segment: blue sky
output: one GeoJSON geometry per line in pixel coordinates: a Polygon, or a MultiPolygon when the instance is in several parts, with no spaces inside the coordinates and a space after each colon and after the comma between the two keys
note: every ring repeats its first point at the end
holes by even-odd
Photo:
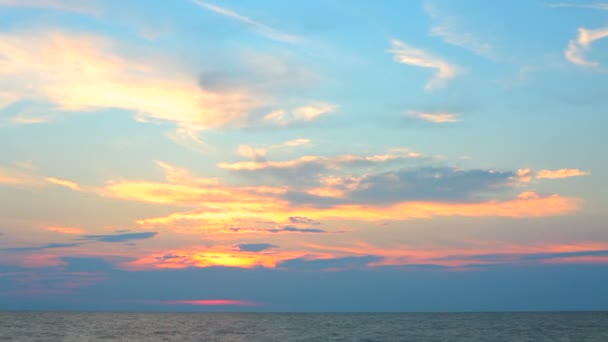
{"type": "Polygon", "coordinates": [[[604,152],[606,123],[604,90],[608,63],[608,2],[513,1],[500,3],[481,1],[314,1],[291,3],[280,1],[84,1],[0,0],[0,203],[0,309],[354,311],[605,310],[608,298],[602,289],[608,258],[604,186],[608,163],[604,152]]]}

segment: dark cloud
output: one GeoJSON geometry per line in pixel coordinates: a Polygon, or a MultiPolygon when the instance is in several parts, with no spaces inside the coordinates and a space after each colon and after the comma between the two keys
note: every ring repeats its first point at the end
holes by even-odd
{"type": "MultiPolygon", "coordinates": [[[[527,262],[531,262],[554,259],[563,258],[589,257],[598,256],[608,256],[608,250],[595,250],[591,251],[564,252],[532,253],[524,254],[502,253],[485,254],[475,255],[453,255],[434,259],[434,261],[469,260],[473,262],[478,261],[490,262],[498,264],[505,264],[527,262]]],[[[466,266],[475,266],[474,264],[466,266]]]]}
{"type": "Polygon", "coordinates": [[[450,168],[432,168],[405,169],[395,172],[389,172],[363,177],[356,190],[349,193],[349,197],[356,202],[371,203],[394,202],[412,200],[457,201],[473,201],[481,199],[485,194],[505,189],[511,183],[514,176],[514,172],[502,172],[487,170],[458,170],[450,168]]]}
{"type": "Polygon", "coordinates": [[[131,240],[135,240],[146,239],[152,238],[158,234],[157,232],[143,232],[139,233],[128,233],[109,235],[86,235],[81,238],[87,240],[92,240],[100,242],[108,242],[112,243],[117,242],[126,242],[131,240]]]}
{"type": "Polygon", "coordinates": [[[311,233],[327,233],[324,230],[316,228],[301,228],[290,226],[287,226],[280,228],[278,232],[292,232],[311,233]]]}
{"type": "Polygon", "coordinates": [[[21,247],[7,248],[1,249],[2,251],[17,252],[22,252],[39,251],[49,249],[66,248],[78,246],[82,244],[83,243],[50,243],[42,246],[28,247],[21,247]]]}
{"type": "Polygon", "coordinates": [[[242,243],[244,244],[240,244],[236,245],[239,251],[250,252],[261,252],[269,249],[278,248],[278,246],[268,243],[242,243]]]}
{"type": "Polygon", "coordinates": [[[317,271],[322,270],[338,270],[358,268],[366,267],[370,263],[383,260],[382,256],[367,255],[369,256],[353,256],[337,258],[319,259],[315,259],[299,258],[283,261],[278,264],[278,267],[286,269],[295,270],[317,271]]]}
{"type": "Polygon", "coordinates": [[[166,254],[160,257],[156,257],[156,260],[161,261],[173,260],[180,259],[184,258],[184,257],[180,255],[170,254],[166,254]]]}
{"type": "Polygon", "coordinates": [[[527,254],[523,256],[523,259],[534,260],[539,260],[561,258],[577,257],[596,256],[608,256],[608,250],[595,250],[593,251],[585,251],[571,252],[549,253],[543,253],[527,254]]]}
{"type": "Polygon", "coordinates": [[[301,224],[314,225],[318,225],[321,223],[319,222],[306,217],[298,216],[291,216],[293,217],[289,217],[289,221],[294,224],[301,224]]]}
{"type": "Polygon", "coordinates": [[[371,203],[384,204],[408,201],[478,202],[483,201],[491,194],[495,197],[496,193],[508,189],[512,186],[515,173],[476,169],[470,170],[461,170],[445,167],[425,167],[421,168],[412,168],[367,175],[360,178],[357,184],[345,181],[342,185],[337,185],[336,189],[341,190],[345,195],[338,198],[313,195],[305,192],[292,191],[285,194],[284,198],[292,203],[300,205],[310,205],[321,208],[344,204],[367,204],[371,203]]]}
{"type": "Polygon", "coordinates": [[[300,228],[292,226],[286,226],[278,228],[258,228],[236,227],[229,227],[224,230],[237,233],[241,232],[264,233],[327,233],[327,231],[321,229],[313,228],[300,228]]]}
{"type": "MultiPolygon", "coordinates": [[[[4,310],[103,310],[107,311],[226,310],[226,307],[190,307],[169,308],[165,306],[138,305],[136,301],[158,301],[175,299],[177,292],[182,299],[243,299],[265,303],[264,307],[246,308],[229,308],[235,310],[292,312],[361,311],[499,311],[604,310],[608,305],[608,296],[603,285],[608,283],[608,264],[552,264],[542,263],[499,265],[486,265],[463,272],[444,271],[445,267],[422,265],[364,267],[370,262],[378,260],[378,256],[362,256],[321,261],[294,259],[279,269],[220,267],[169,269],[155,269],[131,271],[114,266],[104,259],[75,257],[63,258],[67,265],[34,269],[16,266],[0,266],[0,301],[4,310]],[[33,297],[34,291],[67,291],[71,292],[33,297]],[[327,269],[338,270],[334,272],[320,272],[327,269]]],[[[116,260],[117,265],[128,260],[116,260]]]]}
{"type": "Polygon", "coordinates": [[[425,159],[421,157],[412,157],[405,155],[394,156],[391,158],[377,158],[380,156],[364,156],[342,155],[333,157],[314,157],[304,158],[283,163],[277,163],[273,162],[263,163],[260,168],[252,170],[248,169],[243,169],[231,170],[242,176],[247,182],[256,181],[264,184],[281,185],[286,185],[302,187],[320,186],[324,178],[337,170],[343,173],[349,174],[361,169],[384,170],[390,167],[411,165],[425,159]]]}

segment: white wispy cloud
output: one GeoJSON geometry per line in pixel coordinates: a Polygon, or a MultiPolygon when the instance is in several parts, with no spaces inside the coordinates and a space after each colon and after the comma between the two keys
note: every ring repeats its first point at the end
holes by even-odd
{"type": "Polygon", "coordinates": [[[282,32],[263,23],[250,18],[223,7],[200,0],[192,0],[192,2],[200,7],[215,13],[235,20],[243,23],[249,26],[261,34],[273,40],[289,43],[295,43],[300,39],[293,35],[282,32]]]}
{"type": "Polygon", "coordinates": [[[91,0],[82,0],[78,1],[70,0],[0,0],[0,6],[24,8],[41,8],[50,9],[73,12],[85,14],[98,14],[99,11],[91,0]]]}
{"type": "Polygon", "coordinates": [[[284,126],[299,122],[308,122],[313,121],[324,115],[334,112],[338,109],[338,106],[334,104],[323,102],[317,102],[304,106],[296,107],[290,111],[281,109],[273,111],[262,118],[265,122],[277,125],[284,126]]]}
{"type": "Polygon", "coordinates": [[[400,63],[407,64],[419,67],[435,69],[436,71],[434,76],[425,86],[426,91],[444,86],[451,79],[455,77],[460,73],[460,69],[455,65],[451,64],[444,60],[434,56],[423,50],[416,48],[394,38],[391,42],[391,49],[389,50],[393,55],[394,60],[400,63]]]}
{"type": "Polygon", "coordinates": [[[567,48],[564,53],[567,60],[574,64],[589,67],[597,67],[601,64],[595,61],[591,61],[586,58],[586,54],[590,51],[592,43],[595,41],[608,37],[608,27],[601,27],[603,28],[594,29],[578,28],[578,37],[574,40],[570,40],[567,48]]]}
{"type": "Polygon", "coordinates": [[[430,30],[430,35],[441,38],[446,43],[464,48],[484,57],[492,58],[492,46],[488,43],[484,42],[474,34],[470,32],[465,32],[461,29],[458,18],[454,16],[448,15],[442,12],[436,7],[427,3],[423,7],[432,20],[433,24],[430,30]]]}
{"type": "Polygon", "coordinates": [[[548,7],[555,8],[582,8],[591,9],[604,10],[608,10],[608,3],[589,3],[585,4],[577,3],[550,3],[545,5],[548,7]]]}
{"type": "Polygon", "coordinates": [[[413,111],[407,111],[406,116],[426,121],[434,123],[452,123],[461,121],[458,114],[454,113],[444,112],[437,112],[433,113],[413,111]]]}

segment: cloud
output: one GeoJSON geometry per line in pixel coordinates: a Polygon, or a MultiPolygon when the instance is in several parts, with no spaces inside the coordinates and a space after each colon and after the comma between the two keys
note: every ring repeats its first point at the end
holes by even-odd
{"type": "MultiPolygon", "coordinates": [[[[412,219],[420,219],[447,216],[480,217],[533,217],[554,216],[570,214],[578,210],[581,204],[581,200],[556,195],[542,196],[532,192],[525,192],[515,198],[501,201],[491,200],[480,202],[463,203],[438,201],[405,201],[394,204],[385,205],[375,204],[355,204],[335,205],[323,208],[307,206],[290,207],[285,203],[270,199],[266,200],[266,210],[260,210],[258,206],[254,211],[241,206],[238,210],[224,210],[219,212],[214,210],[201,210],[175,213],[167,216],[138,220],[137,223],[143,225],[173,225],[179,222],[182,226],[189,221],[198,226],[205,223],[223,222],[228,223],[232,221],[242,219],[264,221],[279,221],[283,218],[291,216],[292,212],[296,211],[302,215],[319,220],[328,219],[345,219],[372,222],[397,221],[412,219]]],[[[277,233],[289,229],[300,232],[299,228],[278,229],[277,233]]],[[[269,229],[260,229],[260,232],[276,232],[269,229]]],[[[235,232],[239,232],[240,228],[234,228],[235,232]]]]}
{"type": "Polygon", "coordinates": [[[397,39],[393,39],[391,42],[391,49],[389,50],[393,55],[394,60],[398,62],[424,68],[436,69],[436,73],[432,79],[424,86],[427,91],[445,86],[447,82],[457,76],[460,72],[459,67],[455,66],[422,50],[409,45],[397,39]]]}
{"type": "Polygon", "coordinates": [[[1,168],[0,166],[0,184],[13,185],[21,185],[34,184],[38,183],[37,179],[25,173],[9,169],[1,168]]]}
{"type": "Polygon", "coordinates": [[[215,178],[205,178],[195,177],[189,174],[189,172],[185,170],[177,168],[173,166],[163,162],[157,162],[158,165],[165,171],[166,175],[166,180],[171,183],[184,185],[195,186],[215,186],[219,185],[219,180],[215,178]]]}
{"type": "Polygon", "coordinates": [[[554,8],[582,8],[591,9],[604,10],[608,10],[608,3],[601,3],[597,2],[599,3],[589,3],[585,4],[577,3],[551,3],[547,4],[547,7],[554,8]]]}
{"type": "Polygon", "coordinates": [[[284,145],[289,147],[293,147],[306,145],[310,144],[310,139],[302,138],[297,138],[299,139],[290,140],[285,142],[284,145]]]}
{"type": "Polygon", "coordinates": [[[458,114],[445,112],[431,113],[422,112],[414,111],[409,111],[405,114],[410,117],[430,122],[435,123],[452,123],[461,121],[458,114]]]}
{"type": "Polygon", "coordinates": [[[75,183],[67,180],[58,179],[56,178],[50,177],[46,179],[49,183],[50,183],[66,187],[76,191],[80,191],[81,190],[78,184],[75,183]]]}
{"type": "MultiPolygon", "coordinates": [[[[505,198],[505,194],[526,183],[521,180],[528,173],[476,169],[462,170],[446,167],[414,167],[374,173],[356,177],[348,176],[334,176],[322,174],[329,168],[323,164],[314,164],[318,171],[318,180],[323,185],[319,189],[316,184],[298,184],[299,190],[292,183],[283,187],[261,186],[235,187],[227,186],[190,176],[187,172],[165,165],[170,182],[124,181],[111,183],[102,190],[101,194],[123,199],[162,204],[179,204],[193,207],[197,209],[173,213],[167,216],[139,219],[137,223],[144,226],[171,226],[179,231],[253,233],[315,232],[322,233],[322,229],[280,226],[281,222],[296,225],[326,219],[345,219],[365,221],[405,220],[415,218],[429,218],[437,216],[461,216],[476,217],[491,216],[514,217],[537,217],[569,214],[578,210],[582,202],[578,199],[551,195],[541,195],[527,191],[514,198],[505,198]],[[253,222],[264,222],[279,223],[278,227],[251,227],[253,222]]],[[[348,165],[371,166],[403,157],[381,155],[377,156],[353,156],[325,159],[320,161],[335,163],[337,171],[348,165]]],[[[278,164],[278,169],[299,167],[291,170],[304,170],[295,163],[278,164]]],[[[300,173],[297,177],[309,177],[309,173],[300,173]]],[[[255,169],[265,170],[266,165],[255,169]]]]}
{"type": "Polygon", "coordinates": [[[81,243],[50,243],[45,245],[32,247],[16,247],[6,248],[0,249],[1,251],[14,252],[26,252],[41,251],[49,249],[58,249],[74,247],[81,245],[81,243]]]}
{"type": "Polygon", "coordinates": [[[380,256],[369,255],[367,256],[351,256],[334,258],[316,259],[307,258],[305,257],[287,260],[281,262],[277,264],[277,268],[304,271],[312,271],[331,270],[335,271],[340,270],[362,268],[366,267],[371,263],[378,262],[384,259],[380,256]]]}
{"type": "Polygon", "coordinates": [[[427,3],[425,3],[424,8],[433,20],[433,25],[430,31],[430,35],[441,38],[446,43],[464,48],[473,52],[478,55],[485,57],[492,57],[492,52],[493,48],[490,44],[482,42],[479,38],[472,33],[468,32],[463,32],[459,26],[459,17],[445,15],[438,8],[427,3]]]}
{"type": "Polygon", "coordinates": [[[501,172],[493,170],[461,170],[450,168],[426,167],[393,171],[365,176],[361,178],[356,186],[346,191],[347,197],[358,203],[391,203],[405,201],[438,201],[461,202],[478,201],[489,193],[495,193],[511,188],[512,179],[516,175],[512,172],[501,172]]]}
{"type": "Polygon", "coordinates": [[[31,8],[50,9],[66,11],[85,14],[98,14],[99,11],[91,0],[81,0],[77,1],[69,0],[0,0],[0,6],[23,8],[31,8]]]}
{"type": "Polygon", "coordinates": [[[582,171],[578,169],[560,169],[558,170],[542,170],[537,173],[536,178],[539,179],[557,179],[573,177],[590,175],[590,172],[582,171]]]}
{"type": "Polygon", "coordinates": [[[294,224],[299,224],[314,225],[318,225],[321,223],[319,222],[306,217],[298,216],[291,216],[293,217],[289,217],[289,222],[293,223],[294,224]]]}
{"type": "Polygon", "coordinates": [[[136,112],[139,119],[144,118],[173,122],[182,127],[198,130],[238,125],[242,125],[244,119],[264,102],[263,96],[239,88],[220,91],[211,91],[201,88],[190,75],[185,75],[164,58],[142,53],[138,56],[134,48],[130,46],[131,54],[117,52],[125,48],[104,37],[82,34],[69,34],[55,31],[33,32],[0,33],[0,54],[6,57],[1,61],[0,76],[0,94],[6,94],[13,102],[5,102],[4,107],[18,101],[54,104],[55,110],[78,112],[117,108],[136,112]]]}
{"type": "MultiPolygon", "coordinates": [[[[275,267],[278,262],[285,260],[303,256],[306,252],[294,251],[284,251],[271,248],[262,253],[254,247],[250,251],[245,248],[235,252],[235,246],[214,246],[195,249],[171,250],[160,253],[145,255],[135,260],[123,264],[124,268],[137,270],[155,268],[168,268],[175,269],[193,267],[215,267],[220,266],[246,268],[251,268],[264,267],[271,268],[275,267]]],[[[317,255],[327,255],[322,252],[317,255]]]]}
{"type": "Polygon", "coordinates": [[[276,245],[268,243],[243,243],[235,246],[239,251],[252,252],[260,252],[275,248],[279,248],[276,245]]]}
{"type": "Polygon", "coordinates": [[[257,148],[257,149],[247,145],[240,145],[238,151],[240,155],[247,158],[255,161],[256,162],[264,162],[265,160],[266,151],[263,149],[257,148]]]}
{"type": "Polygon", "coordinates": [[[228,227],[223,230],[223,232],[236,233],[260,233],[264,234],[267,233],[271,234],[278,233],[327,233],[327,231],[321,229],[315,228],[301,228],[290,226],[284,226],[286,227],[270,228],[258,228],[236,227],[228,227]]]}
{"type": "Polygon", "coordinates": [[[239,171],[253,171],[267,169],[301,169],[305,168],[320,169],[330,169],[348,166],[368,166],[392,161],[396,161],[417,158],[421,155],[413,152],[404,152],[402,153],[391,153],[379,155],[364,156],[362,155],[353,155],[349,154],[330,157],[314,156],[304,156],[297,159],[282,161],[242,162],[230,163],[221,163],[217,165],[221,168],[239,171]]]}
{"type": "Polygon", "coordinates": [[[312,122],[320,117],[336,111],[338,106],[330,103],[318,102],[305,106],[297,107],[290,111],[287,111],[282,109],[276,110],[264,116],[263,119],[266,122],[281,126],[286,126],[302,122],[312,122]]]}
{"type": "Polygon", "coordinates": [[[135,240],[148,239],[152,238],[158,234],[157,232],[142,232],[140,233],[128,233],[108,235],[86,235],[82,236],[82,240],[92,240],[100,242],[116,243],[117,242],[126,242],[131,240],[135,240]]]}
{"type": "Polygon", "coordinates": [[[595,29],[578,28],[578,36],[576,40],[570,40],[567,48],[564,53],[567,60],[574,64],[589,67],[598,67],[600,64],[594,61],[590,61],[586,59],[586,54],[591,50],[591,44],[595,41],[608,37],[608,27],[601,28],[595,29]]]}
{"type": "Polygon", "coordinates": [[[218,6],[202,0],[191,0],[200,7],[215,13],[235,20],[245,24],[254,29],[254,30],[270,39],[277,41],[288,43],[297,43],[300,39],[296,36],[279,31],[263,23],[257,21],[226,8],[218,6]]]}
{"type": "Polygon", "coordinates": [[[259,306],[260,303],[252,301],[237,300],[223,299],[197,299],[195,300],[168,300],[155,302],[153,301],[146,301],[143,303],[148,303],[155,304],[157,303],[165,305],[183,305],[206,306],[259,306]]]}
{"type": "Polygon", "coordinates": [[[46,230],[51,231],[66,234],[82,234],[83,232],[81,229],[77,228],[68,227],[56,226],[50,226],[46,228],[48,229],[46,230]]]}

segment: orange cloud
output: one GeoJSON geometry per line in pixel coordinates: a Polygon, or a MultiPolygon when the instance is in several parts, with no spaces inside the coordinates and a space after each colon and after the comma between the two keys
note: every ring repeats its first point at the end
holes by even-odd
{"type": "Polygon", "coordinates": [[[0,89],[5,107],[11,100],[27,99],[49,101],[66,111],[88,111],[109,108],[120,108],[134,111],[145,117],[176,122],[183,126],[196,127],[200,129],[224,126],[231,124],[240,125],[251,110],[263,103],[262,95],[252,94],[242,89],[227,89],[220,92],[202,89],[193,77],[183,74],[164,60],[148,56],[142,58],[126,57],[117,51],[116,43],[102,37],[90,35],[75,35],[58,32],[24,32],[18,33],[0,34],[0,55],[5,56],[0,63],[0,75],[5,81],[0,89]]]}
{"type": "MultiPolygon", "coordinates": [[[[542,196],[530,191],[522,193],[515,198],[500,201],[494,200],[483,202],[466,202],[462,203],[433,201],[406,201],[390,205],[345,204],[319,208],[306,205],[295,205],[279,197],[288,190],[284,187],[229,187],[216,184],[216,180],[192,177],[185,171],[160,163],[167,173],[167,177],[172,183],[137,181],[127,181],[110,184],[100,191],[104,195],[124,199],[163,204],[180,204],[198,208],[194,210],[174,213],[167,216],[137,220],[139,225],[170,225],[180,222],[180,229],[184,229],[184,223],[199,226],[204,225],[210,229],[222,231],[225,227],[240,222],[260,221],[265,222],[285,222],[290,216],[305,216],[315,220],[332,219],[347,219],[365,221],[405,220],[415,218],[430,218],[438,216],[455,216],[478,217],[490,216],[507,217],[535,217],[571,214],[581,206],[581,200],[557,195],[542,196]]],[[[323,180],[328,186],[306,190],[311,194],[337,198],[344,194],[331,186],[344,180],[329,178],[323,180]]],[[[367,157],[363,160],[380,160],[394,157],[384,155],[367,157]]],[[[340,156],[338,160],[352,160],[353,156],[340,156]]],[[[363,159],[355,156],[356,161],[363,159]]],[[[527,172],[520,172],[524,177],[527,172]]]]}
{"type": "Polygon", "coordinates": [[[284,161],[254,161],[230,163],[220,163],[218,166],[225,169],[236,170],[257,170],[269,168],[295,168],[306,164],[315,163],[324,165],[330,168],[335,168],[348,163],[362,162],[379,163],[395,160],[411,158],[417,158],[421,154],[410,152],[404,152],[400,153],[394,153],[368,156],[350,155],[343,155],[332,157],[308,156],[304,156],[297,159],[284,161]]]}
{"type": "Polygon", "coordinates": [[[80,189],[79,185],[73,182],[66,180],[59,179],[50,177],[46,179],[49,183],[50,183],[62,186],[69,188],[73,190],[80,191],[80,189]]]}
{"type": "Polygon", "coordinates": [[[441,113],[429,113],[413,111],[407,112],[407,116],[427,121],[434,123],[453,123],[461,121],[459,118],[458,114],[445,112],[441,113]]]}
{"type": "Polygon", "coordinates": [[[37,179],[32,176],[19,171],[12,170],[6,169],[0,167],[0,184],[14,185],[18,185],[35,184],[39,183],[37,179]]]}
{"type": "Polygon", "coordinates": [[[160,304],[172,305],[179,304],[189,305],[204,306],[258,306],[259,303],[251,301],[238,300],[216,299],[206,299],[204,300],[175,300],[161,301],[160,304]]]}
{"type": "Polygon", "coordinates": [[[338,109],[338,106],[330,103],[319,102],[317,103],[313,103],[306,106],[297,107],[291,111],[287,111],[282,109],[276,110],[264,116],[263,120],[269,123],[284,126],[299,122],[309,122],[315,120],[320,117],[334,112],[338,109]]]}
{"type": "Polygon", "coordinates": [[[46,230],[51,231],[66,234],[82,234],[83,232],[81,229],[77,228],[66,227],[58,226],[50,226],[46,228],[48,229],[46,230]]]}
{"type": "Polygon", "coordinates": [[[430,264],[451,267],[459,267],[474,264],[519,263],[561,263],[608,262],[608,256],[575,256],[563,257],[558,255],[562,253],[592,252],[608,250],[608,244],[602,243],[554,244],[525,245],[509,244],[493,241],[487,241],[482,243],[474,243],[468,246],[458,248],[446,246],[418,246],[404,245],[388,247],[380,247],[365,243],[356,243],[351,246],[342,247],[307,244],[302,247],[315,252],[331,254],[335,256],[372,255],[383,256],[382,260],[368,264],[370,266],[393,266],[430,264]],[[529,257],[546,255],[546,258],[531,258],[529,257]],[[549,254],[553,253],[559,254],[554,258],[549,254]]]}
{"type": "Polygon", "coordinates": [[[404,220],[415,218],[431,218],[435,216],[455,216],[478,217],[488,216],[511,217],[535,217],[561,215],[572,213],[579,208],[581,201],[573,198],[567,198],[556,195],[546,196],[540,196],[530,191],[514,199],[503,201],[493,201],[478,203],[409,202],[405,202],[385,207],[370,205],[341,205],[329,208],[289,207],[287,203],[271,199],[265,199],[263,204],[254,205],[235,202],[229,204],[226,209],[221,212],[203,209],[194,211],[175,213],[168,216],[140,220],[136,222],[143,225],[166,225],[181,221],[229,222],[235,219],[261,220],[265,221],[280,222],[291,216],[297,215],[309,217],[316,220],[329,219],[345,219],[369,221],[404,220]]]}
{"type": "Polygon", "coordinates": [[[590,172],[581,171],[580,169],[561,169],[557,170],[540,170],[536,176],[537,179],[558,179],[571,177],[582,176],[590,175],[590,172]]]}
{"type": "MultiPolygon", "coordinates": [[[[216,246],[212,247],[195,249],[171,250],[161,253],[156,253],[146,256],[134,261],[123,265],[130,269],[169,268],[174,269],[192,267],[207,267],[218,266],[248,268],[257,267],[261,266],[271,268],[275,267],[279,262],[290,259],[301,257],[307,254],[305,251],[288,251],[274,250],[266,252],[255,252],[239,251],[235,250],[233,246],[216,246]]],[[[327,256],[330,254],[324,253],[318,253],[317,256],[327,256]]]]}

